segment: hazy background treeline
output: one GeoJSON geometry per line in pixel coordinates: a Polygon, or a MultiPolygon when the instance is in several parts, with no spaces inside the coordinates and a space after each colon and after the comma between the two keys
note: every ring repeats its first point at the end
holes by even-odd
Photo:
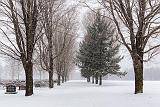
{"type": "MultiPolygon", "coordinates": [[[[144,80],[151,81],[159,81],[160,79],[160,70],[159,72],[160,68],[160,67],[151,67],[149,68],[145,68],[144,71],[145,71],[144,76],[144,80]]],[[[134,73],[132,68],[129,68],[125,70],[127,73],[125,76],[121,77],[119,77],[112,75],[105,76],[103,79],[108,80],[134,80],[134,73]]],[[[81,77],[80,72],[77,70],[76,72],[72,72],[71,79],[75,80],[79,80],[84,79],[86,78],[81,77]]]]}

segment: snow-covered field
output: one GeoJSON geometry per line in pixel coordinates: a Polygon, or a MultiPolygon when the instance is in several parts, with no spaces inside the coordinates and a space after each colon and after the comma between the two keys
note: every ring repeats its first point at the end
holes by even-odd
{"type": "Polygon", "coordinates": [[[61,86],[57,86],[53,89],[43,88],[38,88],[34,89],[34,95],[30,97],[25,97],[24,95],[24,91],[18,91],[18,94],[14,95],[8,95],[4,94],[6,90],[0,90],[0,107],[160,107],[160,81],[146,81],[144,84],[144,92],[143,94],[139,94],[137,95],[133,94],[134,90],[134,82],[130,81],[104,81],[104,84],[101,86],[89,83],[86,83],[86,81],[82,81],[76,80],[78,81],[70,81],[66,83],[61,86]]]}

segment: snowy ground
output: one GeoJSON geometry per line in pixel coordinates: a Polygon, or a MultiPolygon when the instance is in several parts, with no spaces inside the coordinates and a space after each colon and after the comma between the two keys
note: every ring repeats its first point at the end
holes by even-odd
{"type": "Polygon", "coordinates": [[[18,94],[14,95],[8,95],[4,94],[6,90],[0,90],[0,107],[141,107],[160,107],[160,81],[148,81],[144,83],[144,94],[140,94],[136,95],[133,94],[134,90],[134,82],[124,81],[104,81],[104,84],[101,86],[95,85],[90,83],[86,83],[86,81],[69,81],[61,86],[57,86],[53,89],[43,88],[36,88],[34,91],[34,95],[30,97],[25,97],[24,95],[24,91],[18,91],[18,94]]]}

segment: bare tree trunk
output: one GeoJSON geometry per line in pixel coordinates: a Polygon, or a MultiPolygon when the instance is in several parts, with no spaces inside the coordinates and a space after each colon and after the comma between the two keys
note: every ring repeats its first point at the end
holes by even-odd
{"type": "Polygon", "coordinates": [[[102,85],[102,75],[100,75],[99,78],[99,85],[102,85]]]}
{"type": "Polygon", "coordinates": [[[139,60],[141,59],[135,58],[133,60],[134,71],[135,73],[135,94],[139,93],[143,93],[143,61],[139,60]]]}
{"type": "Polygon", "coordinates": [[[26,91],[25,96],[31,96],[33,93],[33,65],[31,61],[27,62],[29,63],[26,63],[25,67],[26,65],[25,69],[26,81],[26,91]]]}
{"type": "Polygon", "coordinates": [[[49,72],[49,88],[53,88],[54,87],[53,78],[53,72],[49,72]]]}
{"type": "Polygon", "coordinates": [[[67,82],[67,73],[64,78],[65,82],[67,82]]]}
{"type": "Polygon", "coordinates": [[[62,76],[62,83],[66,82],[65,81],[65,78],[63,74],[62,76]]]}
{"type": "Polygon", "coordinates": [[[61,84],[61,80],[60,82],[61,78],[60,74],[58,74],[58,78],[57,85],[60,86],[61,84]]]}
{"type": "Polygon", "coordinates": [[[87,80],[87,82],[90,82],[90,77],[88,77],[87,80]]]}
{"type": "Polygon", "coordinates": [[[96,73],[95,78],[95,83],[98,84],[98,73],[96,73]]]}
{"type": "Polygon", "coordinates": [[[92,76],[92,84],[94,84],[94,76],[92,76]]]}
{"type": "Polygon", "coordinates": [[[54,83],[53,82],[53,51],[52,53],[53,49],[52,36],[50,33],[48,36],[48,38],[49,52],[49,59],[50,57],[49,62],[49,88],[53,88],[54,83]]]}

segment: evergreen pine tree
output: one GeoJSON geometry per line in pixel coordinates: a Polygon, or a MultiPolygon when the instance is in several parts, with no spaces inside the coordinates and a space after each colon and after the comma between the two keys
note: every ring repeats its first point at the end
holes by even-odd
{"type": "Polygon", "coordinates": [[[85,38],[81,44],[80,45],[80,49],[77,56],[78,62],[81,69],[81,73],[83,77],[90,78],[91,76],[95,76],[97,84],[98,80],[99,77],[99,85],[102,85],[102,77],[108,74],[121,75],[126,74],[124,73],[119,72],[120,67],[118,63],[120,62],[122,58],[118,55],[119,49],[120,46],[116,40],[116,35],[115,30],[111,22],[104,17],[100,15],[100,14],[99,10],[96,15],[96,17],[93,23],[87,27],[87,34],[85,38]]]}
{"type": "Polygon", "coordinates": [[[90,82],[90,78],[93,74],[93,73],[90,67],[91,61],[90,63],[90,58],[91,58],[89,50],[89,45],[85,42],[87,41],[82,41],[84,42],[80,43],[79,47],[80,45],[80,47],[77,57],[78,61],[77,59],[79,68],[81,68],[81,76],[85,77],[86,79],[87,77],[87,82],[90,82]]]}

